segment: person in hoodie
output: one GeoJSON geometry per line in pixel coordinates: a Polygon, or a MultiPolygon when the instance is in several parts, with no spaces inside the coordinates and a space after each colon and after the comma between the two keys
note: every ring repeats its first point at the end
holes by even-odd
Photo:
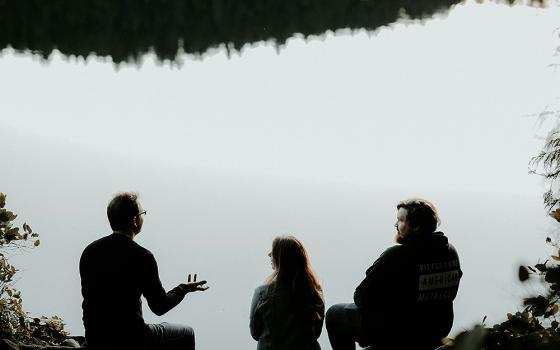
{"type": "Polygon", "coordinates": [[[273,271],[266,283],[255,290],[250,309],[250,331],[253,338],[258,341],[257,350],[321,350],[317,340],[321,333],[324,317],[324,306],[322,290],[317,277],[311,267],[306,250],[301,242],[293,236],[275,237],[272,245],[272,249],[269,254],[273,271]]]}
{"type": "Polygon", "coordinates": [[[354,303],[333,305],[326,313],[326,326],[330,342],[333,350],[356,349],[356,342],[363,346],[372,346],[375,350],[392,349],[404,349],[431,350],[441,345],[442,338],[446,337],[451,329],[454,317],[453,302],[457,294],[462,273],[457,252],[442,232],[436,231],[440,221],[437,210],[429,201],[422,199],[409,199],[397,204],[396,235],[395,239],[398,244],[387,249],[381,255],[366,272],[366,277],[357,287],[354,294],[354,303]]]}

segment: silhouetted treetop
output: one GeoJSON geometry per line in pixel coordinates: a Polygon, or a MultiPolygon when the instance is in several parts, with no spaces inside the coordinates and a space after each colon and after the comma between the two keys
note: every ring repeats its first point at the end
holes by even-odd
{"type": "MultiPolygon", "coordinates": [[[[56,49],[68,56],[86,57],[92,55],[111,57],[114,62],[137,61],[146,53],[153,50],[160,60],[175,60],[181,48],[188,54],[204,54],[209,49],[224,45],[229,49],[239,50],[246,44],[262,41],[271,41],[281,45],[289,38],[297,34],[305,36],[316,35],[345,28],[373,31],[380,27],[394,23],[401,18],[424,19],[448,10],[461,0],[192,0],[89,0],[85,1],[67,0],[0,0],[0,50],[9,47],[21,52],[30,52],[47,57],[56,49]]],[[[536,0],[531,3],[541,4],[546,0],[536,0]]],[[[514,0],[502,1],[512,4],[514,0]]]]}

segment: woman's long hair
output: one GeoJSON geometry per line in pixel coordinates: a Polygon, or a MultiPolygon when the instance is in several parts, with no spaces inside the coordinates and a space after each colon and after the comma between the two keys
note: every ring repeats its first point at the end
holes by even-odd
{"type": "Polygon", "coordinates": [[[302,243],[295,236],[283,236],[275,238],[272,244],[272,249],[271,256],[275,269],[272,275],[268,278],[267,283],[276,289],[287,290],[291,295],[294,309],[313,315],[313,319],[318,320],[323,319],[324,308],[323,295],[321,287],[317,277],[310,265],[307,253],[302,243]]]}

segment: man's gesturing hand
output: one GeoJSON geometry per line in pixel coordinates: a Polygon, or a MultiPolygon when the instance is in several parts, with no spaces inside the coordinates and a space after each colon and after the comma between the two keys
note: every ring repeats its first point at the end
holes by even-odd
{"type": "Polygon", "coordinates": [[[186,284],[187,288],[187,293],[191,292],[200,291],[204,291],[208,289],[209,287],[205,285],[208,282],[204,280],[197,282],[197,274],[194,274],[194,277],[192,283],[191,280],[191,274],[188,274],[188,279],[186,284]]]}

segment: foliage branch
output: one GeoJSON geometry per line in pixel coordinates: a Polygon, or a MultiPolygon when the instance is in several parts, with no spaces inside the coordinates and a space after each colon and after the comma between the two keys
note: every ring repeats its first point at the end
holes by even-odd
{"type": "Polygon", "coordinates": [[[23,309],[21,292],[14,288],[14,277],[19,270],[7,260],[11,252],[31,249],[40,245],[39,235],[26,223],[19,227],[14,225],[14,220],[18,217],[15,213],[5,208],[6,200],[6,194],[0,193],[0,339],[6,339],[20,342],[44,345],[60,343],[67,335],[63,328],[64,324],[58,316],[34,318],[30,317],[23,309]]]}
{"type": "MultiPolygon", "coordinates": [[[[556,350],[560,349],[560,325],[559,320],[560,312],[560,243],[547,236],[546,241],[555,251],[549,258],[532,266],[520,266],[518,272],[519,281],[525,282],[535,278],[543,282],[544,290],[540,293],[536,293],[524,299],[522,310],[514,313],[508,313],[506,320],[490,327],[483,324],[458,335],[453,348],[460,350],[556,350]]],[[[531,173],[543,176],[547,183],[548,187],[543,196],[543,201],[546,209],[550,211],[550,216],[560,223],[560,181],[560,124],[556,126],[548,136],[542,151],[530,161],[531,173]]]]}

